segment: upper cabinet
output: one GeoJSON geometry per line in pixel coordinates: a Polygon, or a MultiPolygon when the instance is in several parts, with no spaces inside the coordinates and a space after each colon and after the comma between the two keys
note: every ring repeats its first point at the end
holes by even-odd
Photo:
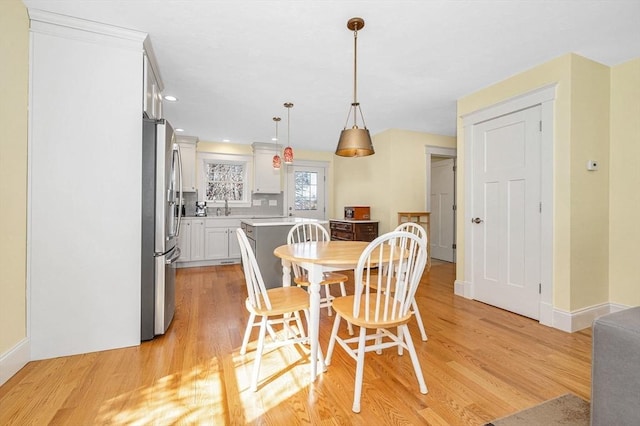
{"type": "Polygon", "coordinates": [[[162,118],[162,84],[157,71],[156,70],[153,65],[152,54],[149,50],[146,50],[144,56],[144,66],[143,70],[144,86],[143,111],[148,118],[157,119],[162,118]]]}
{"type": "Polygon", "coordinates": [[[252,143],[254,163],[253,171],[254,181],[253,193],[265,193],[276,194],[281,192],[281,178],[280,169],[273,169],[272,162],[273,157],[276,153],[276,145],[268,143],[252,143]]]}
{"type": "Polygon", "coordinates": [[[196,192],[196,150],[198,139],[198,137],[190,136],[178,136],[176,139],[180,149],[182,164],[182,188],[183,192],[196,192]]]}

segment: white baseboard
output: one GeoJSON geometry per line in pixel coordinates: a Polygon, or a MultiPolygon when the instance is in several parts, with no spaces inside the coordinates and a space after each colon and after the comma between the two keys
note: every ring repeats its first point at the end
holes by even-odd
{"type": "Polygon", "coordinates": [[[11,349],[0,356],[0,386],[5,383],[23,367],[30,361],[30,339],[25,338],[17,344],[11,349]]]}
{"type": "Polygon", "coordinates": [[[539,307],[539,323],[546,326],[553,327],[553,316],[554,310],[552,304],[545,302],[540,302],[539,307]]]}
{"type": "MultiPolygon", "coordinates": [[[[604,303],[570,312],[554,308],[552,303],[540,302],[540,312],[539,323],[543,325],[558,329],[570,333],[575,332],[592,326],[594,320],[598,317],[606,314],[623,310],[629,308],[629,306],[613,303],[604,303]]],[[[454,280],[454,294],[469,299],[473,299],[473,288],[472,283],[460,280],[454,280]]]]}
{"type": "Polygon", "coordinates": [[[600,304],[570,312],[565,311],[558,309],[553,309],[553,320],[552,327],[571,333],[580,330],[591,327],[595,319],[600,316],[613,312],[620,311],[629,307],[617,304],[603,303],[600,304]]]}
{"type": "Polygon", "coordinates": [[[454,283],[454,294],[460,296],[464,297],[468,299],[473,299],[471,283],[464,281],[459,280],[455,280],[454,283]]]}

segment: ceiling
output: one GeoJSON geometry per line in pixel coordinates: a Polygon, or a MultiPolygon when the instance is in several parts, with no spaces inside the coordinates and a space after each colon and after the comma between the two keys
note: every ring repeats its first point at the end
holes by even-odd
{"type": "Polygon", "coordinates": [[[294,148],[333,152],[353,98],[353,32],[345,27],[349,17],[362,16],[366,25],[358,34],[358,96],[367,125],[373,135],[390,128],[395,128],[453,136],[456,132],[456,99],[571,51],[610,66],[640,57],[640,0],[524,0],[520,1],[476,0],[368,0],[302,0],[282,1],[254,0],[23,0],[26,6],[149,33],[166,93],[179,97],[179,102],[164,104],[165,117],[187,135],[198,136],[200,140],[238,143],[269,142],[276,132],[272,116],[281,116],[280,142],[287,142],[287,112],[282,103],[291,102],[290,142],[294,148]]]}

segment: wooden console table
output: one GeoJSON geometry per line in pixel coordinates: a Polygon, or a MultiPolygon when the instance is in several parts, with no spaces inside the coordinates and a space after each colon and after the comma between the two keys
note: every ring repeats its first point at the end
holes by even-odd
{"type": "Polygon", "coordinates": [[[398,212],[398,224],[409,222],[414,222],[425,228],[427,235],[427,270],[429,270],[431,266],[431,252],[430,247],[431,243],[430,232],[430,212],[398,212]]]}

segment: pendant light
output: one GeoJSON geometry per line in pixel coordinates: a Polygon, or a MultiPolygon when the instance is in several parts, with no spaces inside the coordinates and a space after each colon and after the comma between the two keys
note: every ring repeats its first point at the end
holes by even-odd
{"type": "Polygon", "coordinates": [[[284,150],[283,155],[284,159],[284,163],[289,165],[293,163],[293,150],[290,144],[290,109],[294,106],[293,103],[288,102],[283,104],[286,109],[287,107],[287,124],[288,128],[287,141],[287,146],[284,150]]]}
{"type": "Polygon", "coordinates": [[[275,122],[275,137],[274,139],[276,143],[276,152],[272,160],[272,165],[274,169],[280,169],[281,167],[281,157],[279,156],[278,137],[278,124],[281,119],[280,117],[273,117],[273,121],[275,122]]]}
{"type": "Polygon", "coordinates": [[[351,105],[345,126],[341,132],[335,154],[339,156],[350,157],[357,157],[366,156],[374,154],[374,150],[369,132],[364,121],[364,117],[357,99],[357,32],[364,27],[364,19],[357,17],[353,17],[347,23],[347,28],[354,32],[354,83],[353,102],[351,105]],[[362,120],[363,128],[359,128],[357,124],[357,114],[359,113],[362,120]],[[347,124],[352,113],[353,113],[353,124],[351,128],[347,130],[347,124]]]}

